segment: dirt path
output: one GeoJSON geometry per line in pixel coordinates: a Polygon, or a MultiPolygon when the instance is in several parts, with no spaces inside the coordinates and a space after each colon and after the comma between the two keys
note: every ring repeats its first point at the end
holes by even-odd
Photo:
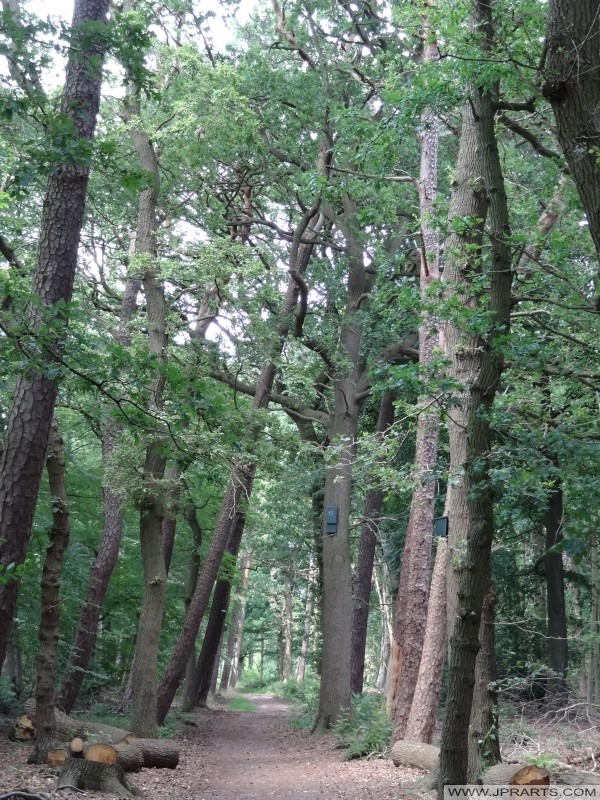
{"type": "MultiPolygon", "coordinates": [[[[396,769],[390,760],[357,761],[345,762],[333,735],[313,735],[290,726],[288,705],[270,696],[246,696],[256,707],[256,711],[234,711],[226,710],[200,711],[193,717],[195,724],[176,736],[181,745],[181,762],[175,771],[145,769],[131,777],[134,784],[144,792],[146,800],[263,800],[268,797],[286,800],[396,800],[402,795],[400,784],[416,780],[420,772],[396,769]]],[[[27,750],[20,746],[7,760],[10,744],[0,746],[0,791],[28,787],[51,793],[54,780],[41,769],[25,766],[27,750]]],[[[83,796],[64,791],[55,795],[63,800],[80,800],[83,796]]],[[[86,793],[88,800],[100,796],[86,793]]]]}

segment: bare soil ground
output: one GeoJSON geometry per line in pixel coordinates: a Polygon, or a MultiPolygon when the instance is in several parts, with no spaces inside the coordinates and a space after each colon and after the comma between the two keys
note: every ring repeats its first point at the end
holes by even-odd
{"type": "MultiPolygon", "coordinates": [[[[406,795],[401,786],[415,781],[422,773],[415,769],[396,769],[388,759],[346,761],[332,734],[310,734],[306,731],[295,729],[289,724],[290,712],[288,705],[270,696],[246,696],[257,708],[253,711],[234,711],[223,709],[200,711],[191,718],[192,724],[175,736],[181,744],[181,762],[176,770],[144,770],[129,777],[148,800],[261,800],[268,798],[291,800],[394,800],[406,795]]],[[[23,788],[64,800],[78,800],[102,796],[64,791],[54,792],[55,778],[47,769],[27,765],[26,760],[30,747],[0,741],[0,793],[23,788]]]]}

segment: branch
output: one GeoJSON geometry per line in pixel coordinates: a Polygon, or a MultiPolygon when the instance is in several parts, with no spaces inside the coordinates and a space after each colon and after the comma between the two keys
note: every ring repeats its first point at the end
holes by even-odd
{"type": "Polygon", "coordinates": [[[533,149],[541,155],[559,161],[563,162],[563,156],[557,152],[544,146],[534,134],[526,128],[510,118],[505,113],[500,113],[499,118],[505,126],[505,127],[521,137],[532,145],[533,149]]]}
{"type": "MultiPolygon", "coordinates": [[[[300,405],[288,396],[275,393],[269,393],[269,401],[276,403],[281,406],[288,412],[299,416],[305,419],[311,419],[325,426],[329,425],[329,415],[323,412],[300,405]]],[[[211,370],[209,374],[213,378],[244,394],[254,397],[257,390],[255,386],[239,381],[237,377],[228,372],[223,372],[216,370],[211,370]]]]}
{"type": "Polygon", "coordinates": [[[379,180],[388,182],[403,183],[412,183],[416,185],[418,184],[417,180],[413,177],[409,175],[389,176],[382,176],[360,172],[333,166],[329,166],[331,170],[337,172],[348,174],[358,178],[370,180],[379,180]]]}
{"type": "Polygon", "coordinates": [[[500,100],[492,102],[492,106],[495,110],[522,111],[535,112],[535,97],[531,96],[528,100],[521,102],[512,102],[500,100]]]}
{"type": "Polygon", "coordinates": [[[302,48],[293,32],[289,31],[286,25],[285,16],[284,12],[279,4],[278,0],[272,0],[273,8],[277,17],[277,30],[282,37],[290,44],[293,49],[297,51],[299,56],[306,62],[311,69],[316,70],[317,66],[311,56],[302,48]]]}

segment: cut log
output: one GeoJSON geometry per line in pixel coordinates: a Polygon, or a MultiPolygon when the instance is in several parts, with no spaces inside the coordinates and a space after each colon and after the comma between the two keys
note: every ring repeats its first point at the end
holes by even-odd
{"type": "Polygon", "coordinates": [[[104,792],[116,795],[121,798],[132,798],[140,795],[136,788],[127,782],[123,769],[117,764],[112,765],[94,761],[87,761],[83,759],[68,758],[62,768],[58,778],[57,789],[71,787],[81,790],[104,792]]]}
{"type": "Polygon", "coordinates": [[[561,785],[572,785],[576,786],[581,785],[600,785],[600,775],[594,773],[582,772],[560,771],[562,772],[552,773],[552,782],[561,785]]]}
{"type": "Polygon", "coordinates": [[[84,749],[84,759],[88,761],[98,762],[104,764],[115,765],[118,761],[116,749],[112,746],[108,744],[93,744],[84,749]]]}
{"type": "Polygon", "coordinates": [[[74,757],[82,757],[84,749],[84,743],[83,739],[79,737],[76,737],[71,740],[69,748],[70,754],[74,757]]]}
{"type": "Polygon", "coordinates": [[[147,767],[175,769],[179,762],[179,751],[175,742],[171,740],[161,739],[136,739],[131,742],[142,752],[144,761],[144,767],[147,767]]]}
{"type": "Polygon", "coordinates": [[[32,741],[35,737],[35,727],[32,719],[24,713],[15,724],[12,738],[13,738],[19,741],[32,741]]]}
{"type": "MultiPolygon", "coordinates": [[[[117,742],[129,733],[124,728],[74,719],[55,708],[56,730],[57,737],[63,740],[69,740],[78,737],[87,741],[91,740],[96,741],[117,742]]],[[[25,702],[24,711],[35,727],[35,699],[31,698],[25,702]]]]}
{"type": "Polygon", "coordinates": [[[58,748],[49,750],[47,756],[47,763],[51,768],[56,769],[60,769],[63,765],[69,756],[68,751],[64,748],[58,748]]]}
{"type": "Polygon", "coordinates": [[[533,785],[550,785],[550,776],[548,771],[542,768],[531,765],[525,765],[518,763],[502,763],[492,766],[484,775],[482,781],[484,785],[533,785]]]}
{"type": "Polygon", "coordinates": [[[137,745],[135,739],[127,743],[119,743],[114,746],[117,756],[117,763],[122,767],[125,772],[136,772],[144,767],[144,756],[142,751],[137,745]]]}
{"type": "Polygon", "coordinates": [[[439,756],[439,748],[429,744],[407,740],[399,740],[393,746],[391,752],[391,757],[395,766],[403,765],[420,767],[427,770],[432,770],[437,764],[439,756]]]}

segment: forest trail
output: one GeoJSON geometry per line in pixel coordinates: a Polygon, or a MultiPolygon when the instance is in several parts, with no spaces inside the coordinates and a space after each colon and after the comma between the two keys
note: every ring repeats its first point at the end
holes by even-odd
{"type": "Polygon", "coordinates": [[[399,797],[399,785],[401,777],[409,781],[419,773],[415,771],[411,776],[396,769],[390,760],[357,761],[345,762],[333,735],[311,735],[306,731],[293,728],[289,722],[291,714],[288,704],[268,695],[243,695],[257,707],[254,711],[215,710],[198,712],[196,716],[197,727],[182,733],[182,762],[174,775],[144,770],[136,782],[150,800],[160,800],[177,797],[183,800],[257,800],[272,798],[303,800],[327,800],[337,798],[351,800],[391,800],[399,797]]]}

